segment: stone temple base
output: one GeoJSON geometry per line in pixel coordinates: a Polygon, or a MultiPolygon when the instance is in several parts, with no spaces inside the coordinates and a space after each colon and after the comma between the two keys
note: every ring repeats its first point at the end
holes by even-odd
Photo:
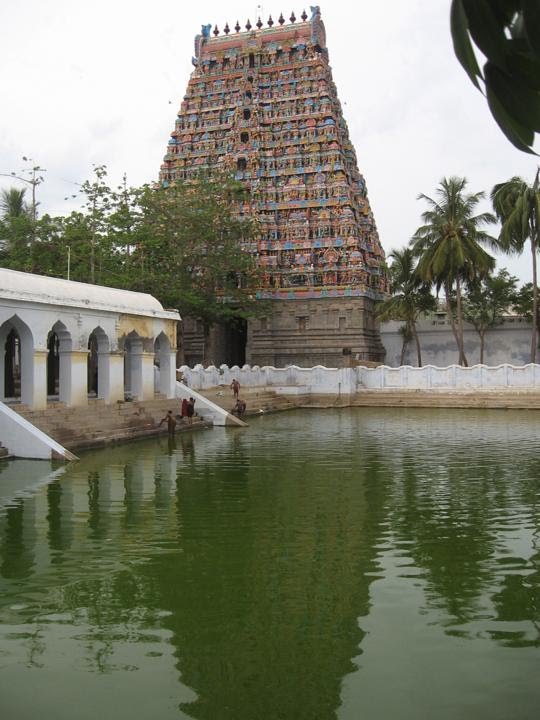
{"type": "Polygon", "coordinates": [[[232,332],[230,328],[214,326],[205,341],[201,324],[188,318],[183,317],[183,337],[182,342],[183,356],[179,361],[193,367],[196,363],[238,365],[246,363],[252,365],[282,367],[293,364],[302,367],[321,365],[329,367],[346,367],[358,360],[380,362],[384,360],[385,351],[380,338],[378,324],[374,319],[374,301],[368,297],[314,299],[302,301],[274,301],[269,304],[270,311],[267,316],[250,319],[247,324],[247,333],[232,332]]]}
{"type": "Polygon", "coordinates": [[[374,301],[369,298],[326,298],[301,301],[275,301],[271,304],[272,312],[267,317],[250,320],[248,327],[246,362],[251,365],[282,367],[293,364],[303,367],[322,365],[329,367],[341,367],[350,365],[354,360],[382,361],[385,353],[374,316],[374,301]]]}

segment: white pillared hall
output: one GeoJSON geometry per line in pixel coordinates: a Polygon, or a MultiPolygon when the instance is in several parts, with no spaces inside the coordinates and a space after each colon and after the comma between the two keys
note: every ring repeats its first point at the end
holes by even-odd
{"type": "Polygon", "coordinates": [[[21,402],[33,410],[46,408],[48,402],[60,401],[69,406],[81,406],[88,403],[88,398],[97,397],[109,404],[129,398],[137,400],[149,400],[157,392],[168,398],[174,397],[176,380],[176,348],[177,326],[180,317],[177,311],[164,309],[157,299],[147,294],[19,272],[0,268],[0,400],[21,402]],[[153,372],[156,364],[160,374],[153,372]]]}

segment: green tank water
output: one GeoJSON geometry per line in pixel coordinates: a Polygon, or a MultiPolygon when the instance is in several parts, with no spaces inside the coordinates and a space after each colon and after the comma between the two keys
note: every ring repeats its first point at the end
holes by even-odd
{"type": "Polygon", "coordinates": [[[81,461],[47,474],[47,464],[20,462],[20,492],[12,481],[0,500],[0,709],[4,718],[151,720],[194,718],[202,720],[468,720],[532,720],[540,708],[540,411],[350,409],[292,411],[250,419],[249,429],[221,428],[83,454],[81,461]]]}

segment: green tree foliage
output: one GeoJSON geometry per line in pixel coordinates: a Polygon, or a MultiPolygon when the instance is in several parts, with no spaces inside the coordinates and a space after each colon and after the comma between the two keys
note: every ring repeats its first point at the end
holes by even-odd
{"type": "Polygon", "coordinates": [[[389,270],[392,293],[391,297],[382,302],[377,308],[377,317],[382,321],[394,320],[404,322],[401,331],[403,339],[400,364],[403,365],[407,345],[410,339],[414,339],[416,344],[418,367],[422,366],[421,348],[416,324],[420,316],[436,309],[436,301],[430,290],[430,284],[426,284],[419,280],[415,272],[416,260],[412,250],[406,247],[400,250],[393,250],[388,257],[392,260],[389,270]]]}
{"type": "Polygon", "coordinates": [[[528,185],[521,177],[513,177],[507,182],[496,185],[492,190],[491,197],[496,214],[502,224],[499,240],[500,248],[510,254],[521,254],[528,240],[530,245],[532,268],[532,317],[537,320],[533,323],[531,341],[531,363],[536,362],[538,338],[539,312],[537,266],[537,255],[540,245],[540,170],[538,170],[532,185],[528,185]]]}
{"type": "Polygon", "coordinates": [[[475,214],[476,208],[484,196],[483,192],[465,194],[466,178],[450,177],[442,180],[436,190],[437,200],[421,193],[418,198],[427,201],[428,209],[422,215],[424,224],[418,228],[412,239],[413,251],[419,258],[416,272],[419,278],[428,283],[434,283],[438,289],[444,289],[448,319],[457,343],[460,364],[466,366],[467,360],[464,349],[463,333],[462,284],[486,276],[495,266],[495,259],[483,249],[482,244],[495,245],[496,241],[482,229],[483,225],[496,223],[495,217],[490,213],[475,214]],[[455,291],[455,316],[452,305],[452,295],[455,291]]]}
{"type": "Polygon", "coordinates": [[[68,224],[72,237],[74,234],[79,244],[87,250],[88,265],[89,273],[88,280],[91,284],[96,282],[96,266],[101,272],[106,264],[103,255],[112,255],[112,238],[110,232],[110,218],[113,213],[116,199],[112,190],[106,181],[108,171],[104,165],[94,166],[94,177],[92,181],[88,180],[82,184],[80,191],[84,199],[83,207],[85,212],[75,213],[68,224]]]}
{"type": "Polygon", "coordinates": [[[528,320],[532,320],[533,316],[533,283],[526,283],[516,292],[516,296],[514,302],[514,311],[520,316],[528,320]]]}
{"type": "Polygon", "coordinates": [[[488,330],[503,323],[504,317],[513,307],[516,301],[518,279],[510,275],[507,270],[503,269],[496,275],[489,275],[472,283],[464,300],[463,314],[466,321],[473,325],[480,338],[480,363],[484,362],[485,335],[488,330]]]}
{"type": "Polygon", "coordinates": [[[250,217],[238,215],[237,203],[246,193],[242,185],[227,177],[199,177],[196,182],[175,183],[159,189],[144,187],[137,196],[141,214],[136,225],[130,229],[133,246],[126,264],[132,288],[152,293],[168,306],[178,308],[182,314],[202,320],[206,334],[213,323],[236,317],[246,317],[255,313],[254,287],[259,276],[252,256],[242,248],[254,238],[255,224],[250,217]]]}
{"type": "Polygon", "coordinates": [[[33,236],[33,223],[30,211],[25,199],[26,189],[11,188],[2,190],[0,198],[0,261],[3,266],[16,269],[32,271],[31,247],[33,236]]]}
{"type": "Polygon", "coordinates": [[[249,216],[243,217],[237,208],[246,200],[244,187],[228,177],[199,178],[196,182],[176,183],[167,187],[129,188],[125,179],[115,190],[108,185],[106,167],[95,166],[93,179],[81,184],[80,191],[84,201],[81,209],[60,217],[43,216],[34,225],[27,211],[17,218],[4,211],[0,224],[0,261],[5,267],[55,276],[66,277],[70,279],[148,292],[156,296],[165,306],[178,308],[182,314],[201,320],[207,333],[213,323],[248,316],[265,311],[265,304],[255,300],[255,290],[259,276],[253,257],[246,249],[253,241],[255,224],[249,216]]]}
{"type": "Polygon", "coordinates": [[[451,32],[456,56],[477,88],[482,89],[479,80],[483,81],[490,111],[502,131],[514,146],[524,152],[533,153],[535,134],[540,132],[540,0],[453,0],[451,7],[451,32]],[[471,39],[486,59],[483,69],[479,67],[471,39]]]}

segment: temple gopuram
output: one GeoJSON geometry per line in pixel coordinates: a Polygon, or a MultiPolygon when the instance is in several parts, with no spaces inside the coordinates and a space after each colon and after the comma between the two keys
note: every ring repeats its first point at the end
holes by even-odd
{"type": "MultiPolygon", "coordinates": [[[[270,301],[268,316],[251,320],[244,326],[215,329],[211,353],[204,353],[212,363],[266,365],[341,366],[357,360],[383,360],[384,354],[373,312],[374,301],[387,291],[384,256],[368,200],[365,181],[359,170],[332,76],[320,9],[314,6],[310,19],[304,11],[298,20],[293,13],[288,24],[281,15],[275,23],[270,16],[265,27],[259,18],[256,25],[220,29],[206,25],[195,39],[194,70],[190,78],[161,169],[160,180],[167,183],[196,177],[201,170],[228,169],[250,189],[250,200],[239,206],[239,213],[250,213],[257,218],[260,233],[257,242],[245,249],[254,254],[263,272],[258,297],[270,301]]],[[[203,361],[201,326],[194,320],[184,318],[184,353],[187,364],[203,361]]]]}

